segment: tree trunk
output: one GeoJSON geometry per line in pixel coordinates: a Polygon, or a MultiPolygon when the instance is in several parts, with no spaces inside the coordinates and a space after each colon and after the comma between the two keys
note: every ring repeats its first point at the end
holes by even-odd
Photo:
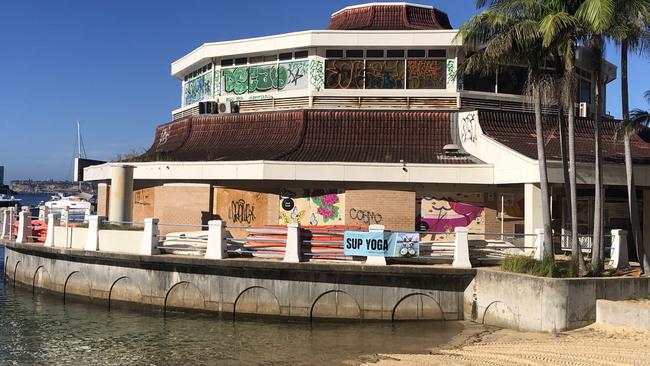
{"type": "MultiPolygon", "coordinates": [[[[636,189],[634,181],[632,155],[630,143],[630,134],[633,131],[624,131],[624,139],[625,159],[629,214],[631,226],[633,244],[636,248],[637,257],[643,272],[650,273],[650,262],[645,251],[643,239],[640,227],[638,205],[636,193],[636,189]]],[[[629,123],[629,98],[628,75],[628,39],[623,39],[621,45],[621,85],[622,115],[624,123],[629,123]]]]}
{"type": "Polygon", "coordinates": [[[596,88],[594,119],[595,154],[594,189],[594,226],[592,244],[592,256],[591,267],[594,274],[600,274],[603,269],[604,245],[602,227],[603,229],[603,220],[602,216],[603,210],[603,194],[602,171],[601,121],[602,117],[603,99],[602,57],[603,51],[603,42],[602,37],[596,36],[593,40],[593,48],[595,57],[594,68],[596,88]]]}
{"type": "Polygon", "coordinates": [[[552,239],[551,222],[549,195],[545,150],[543,128],[541,106],[541,93],[539,81],[534,79],[532,90],[535,115],[535,122],[537,146],[538,163],[540,178],[541,197],[544,237],[544,250],[543,257],[546,258],[554,259],[554,251],[552,239]]]}
{"type": "Polygon", "coordinates": [[[567,111],[568,137],[569,169],[569,183],[571,195],[570,197],[571,203],[571,232],[572,256],[578,267],[580,272],[585,272],[586,268],[578,238],[577,194],[576,169],[575,144],[575,109],[574,105],[576,89],[575,84],[575,70],[573,57],[571,58],[566,68],[567,80],[567,111]]]}

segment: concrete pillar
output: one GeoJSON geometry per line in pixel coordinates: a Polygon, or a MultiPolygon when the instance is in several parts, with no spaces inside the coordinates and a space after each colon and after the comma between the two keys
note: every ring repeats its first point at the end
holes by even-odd
{"type": "Polygon", "coordinates": [[[297,263],[301,261],[302,257],[302,252],[301,248],[302,242],[300,235],[300,227],[298,223],[289,223],[287,226],[287,239],[286,243],[285,252],[284,262],[297,263]]]}
{"type": "Polygon", "coordinates": [[[31,221],[30,212],[28,211],[21,210],[19,213],[18,231],[16,241],[18,243],[26,243],[31,235],[31,221]]]}
{"type": "Polygon", "coordinates": [[[534,259],[538,260],[542,260],[544,255],[544,231],[545,230],[537,228],[539,229],[535,229],[535,237],[534,235],[535,242],[535,246],[534,259]]]}
{"type": "Polygon", "coordinates": [[[96,215],[92,215],[87,217],[88,225],[87,237],[85,245],[84,250],[89,251],[99,251],[98,238],[99,224],[100,218],[96,215]]]}
{"type": "Polygon", "coordinates": [[[109,221],[122,222],[128,222],[132,221],[132,205],[133,183],[133,166],[125,165],[113,165],[111,168],[111,186],[109,198],[109,208],[108,217],[109,221]]]}
{"type": "Polygon", "coordinates": [[[145,218],[144,223],[144,228],[142,241],[140,253],[142,255],[148,255],[161,254],[158,248],[159,242],[159,230],[158,226],[159,218],[145,218]]]}
{"type": "MultiPolygon", "coordinates": [[[[524,189],[524,200],[525,204],[524,215],[524,232],[527,234],[531,234],[535,232],[535,229],[543,227],[542,204],[541,188],[538,184],[526,183],[524,189]]],[[[525,247],[532,247],[535,243],[535,236],[525,236],[525,247]]]]}
{"type": "Polygon", "coordinates": [[[47,226],[46,239],[44,245],[46,247],[54,247],[54,236],[56,223],[55,221],[55,217],[53,213],[48,213],[47,218],[47,226]]]}
{"type": "Polygon", "coordinates": [[[205,256],[206,259],[223,259],[228,258],[227,248],[227,244],[225,238],[225,230],[223,221],[219,220],[212,220],[208,222],[208,241],[205,256]]]}
{"type": "Polygon", "coordinates": [[[2,211],[2,226],[1,230],[0,239],[10,239],[11,227],[11,220],[10,218],[11,212],[9,209],[5,209],[3,210],[2,211]]]}
{"type": "Polygon", "coordinates": [[[627,233],[625,230],[615,229],[611,231],[612,238],[609,265],[615,268],[628,267],[629,265],[628,251],[627,240],[627,233]]]}
{"type": "MultiPolygon", "coordinates": [[[[373,256],[368,256],[365,263],[367,265],[371,265],[386,266],[387,264],[386,259],[385,257],[373,256]]],[[[384,225],[381,225],[373,224],[369,226],[369,232],[378,232],[382,233],[386,230],[385,229],[384,225]]]]}
{"type": "Polygon", "coordinates": [[[468,233],[469,231],[467,227],[455,227],[455,232],[454,260],[452,266],[456,268],[472,268],[469,255],[468,233]]]}

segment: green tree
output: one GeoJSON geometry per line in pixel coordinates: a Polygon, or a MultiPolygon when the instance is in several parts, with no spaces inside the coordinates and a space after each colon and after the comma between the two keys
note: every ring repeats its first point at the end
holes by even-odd
{"type": "MultiPolygon", "coordinates": [[[[643,241],[638,214],[638,207],[635,182],[634,184],[632,153],[630,143],[630,135],[638,129],[638,123],[643,120],[641,111],[636,109],[635,122],[631,118],[629,107],[628,66],[628,53],[633,52],[639,53],[647,52],[650,47],[650,32],[648,32],[648,24],[650,20],[650,0],[617,0],[614,12],[614,20],[609,31],[610,37],[621,47],[621,88],[622,120],[620,132],[624,143],[629,215],[633,241],[636,248],[638,260],[644,272],[650,273],[650,262],[643,241]]],[[[646,91],[646,97],[650,99],[650,93],[646,91]]]]}
{"type": "MultiPolygon", "coordinates": [[[[538,30],[541,17],[540,9],[535,5],[536,1],[513,1],[511,5],[504,1],[495,1],[486,9],[466,22],[460,29],[458,35],[463,41],[464,48],[468,56],[459,67],[459,73],[476,73],[487,74],[501,65],[514,63],[524,65],[528,68],[528,87],[534,108],[538,163],[539,168],[544,239],[544,257],[552,260],[554,256],[552,240],[549,194],[542,116],[542,103],[548,91],[549,80],[542,70],[542,66],[551,55],[549,48],[543,46],[543,41],[538,30]]],[[[477,5],[480,9],[486,5],[487,0],[478,0],[477,5]]]]}

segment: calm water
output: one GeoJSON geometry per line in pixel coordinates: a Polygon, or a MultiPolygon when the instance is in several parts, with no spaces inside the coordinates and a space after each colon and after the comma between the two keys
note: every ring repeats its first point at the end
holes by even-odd
{"type": "MultiPolygon", "coordinates": [[[[0,365],[56,364],[61,365],[176,365],[186,364],[199,365],[324,365],[341,364],[345,360],[353,360],[363,355],[378,353],[424,353],[429,348],[445,343],[462,331],[463,324],[459,322],[417,322],[392,325],[388,323],[315,323],[311,325],[305,322],[238,321],[222,320],[210,315],[180,314],[165,317],[152,310],[107,310],[101,306],[82,303],[68,303],[63,305],[61,297],[51,294],[32,295],[31,291],[9,285],[0,280],[0,365]]],[[[0,263],[4,258],[4,248],[0,246],[0,263]]]]}
{"type": "Polygon", "coordinates": [[[21,199],[20,205],[23,206],[37,207],[40,202],[50,200],[53,193],[21,193],[15,195],[15,197],[21,199]]]}

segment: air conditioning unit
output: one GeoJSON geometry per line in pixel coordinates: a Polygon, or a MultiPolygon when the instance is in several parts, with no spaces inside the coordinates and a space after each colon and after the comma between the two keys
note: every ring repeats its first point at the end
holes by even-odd
{"type": "Polygon", "coordinates": [[[207,101],[205,102],[199,102],[198,106],[199,108],[199,114],[218,114],[219,112],[218,108],[219,106],[217,102],[211,101],[207,101]]]}
{"type": "Polygon", "coordinates": [[[588,115],[588,106],[586,102],[580,102],[579,104],[578,115],[579,117],[586,118],[588,115]]]}
{"type": "Polygon", "coordinates": [[[219,103],[219,108],[218,113],[220,114],[235,113],[239,113],[239,105],[235,102],[225,102],[223,103],[219,103]]]}

